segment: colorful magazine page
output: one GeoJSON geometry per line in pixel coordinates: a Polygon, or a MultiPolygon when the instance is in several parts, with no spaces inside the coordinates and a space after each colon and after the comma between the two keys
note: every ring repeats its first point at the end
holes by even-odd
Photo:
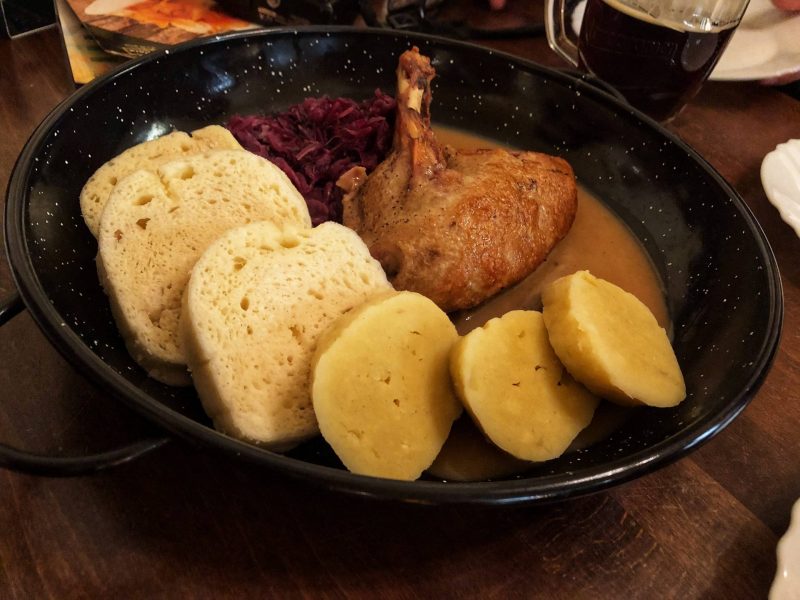
{"type": "Polygon", "coordinates": [[[129,59],[123,57],[109,54],[100,47],[89,33],[81,24],[72,10],[65,0],[55,0],[58,21],[69,65],[75,84],[85,84],[129,59]]]}
{"type": "Polygon", "coordinates": [[[213,0],[66,0],[79,20],[94,37],[97,43],[106,51],[131,57],[143,55],[157,49],[167,47],[202,36],[217,35],[227,32],[255,28],[255,24],[230,16],[219,9],[213,0]]]}

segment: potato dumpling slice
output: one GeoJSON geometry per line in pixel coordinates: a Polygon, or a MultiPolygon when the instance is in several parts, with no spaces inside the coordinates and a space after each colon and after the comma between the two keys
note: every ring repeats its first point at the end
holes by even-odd
{"type": "Polygon", "coordinates": [[[403,480],[415,480],[434,461],[462,409],[453,391],[448,369],[449,351],[459,335],[447,315],[425,296],[410,292],[394,292],[373,298],[339,318],[321,337],[312,362],[312,402],[322,435],[349,470],[361,474],[403,480]]]}
{"type": "Polygon", "coordinates": [[[451,354],[450,367],[457,393],[475,422],[489,439],[506,452],[522,460],[543,461],[560,456],[580,431],[590,423],[599,399],[570,377],[550,346],[541,312],[516,310],[491,320],[482,327],[472,331],[457,342],[451,354]]]}
{"type": "Polygon", "coordinates": [[[651,311],[633,295],[607,281],[595,277],[587,271],[579,271],[557,280],[544,289],[542,295],[544,320],[553,348],[572,376],[600,396],[617,403],[630,406],[643,404],[656,407],[668,407],[676,405],[686,397],[685,383],[675,355],[665,330],[659,326],[651,311]]]}

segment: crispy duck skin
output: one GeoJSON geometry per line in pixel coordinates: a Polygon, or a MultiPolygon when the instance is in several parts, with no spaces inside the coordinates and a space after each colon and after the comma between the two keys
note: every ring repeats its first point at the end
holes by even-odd
{"type": "Polygon", "coordinates": [[[534,152],[511,152],[501,149],[462,151],[438,144],[430,124],[431,81],[436,74],[428,59],[415,48],[401,54],[397,72],[397,114],[392,151],[368,178],[356,171],[344,175],[342,185],[350,188],[344,199],[344,224],[358,232],[397,289],[416,291],[430,298],[447,311],[473,307],[532,272],[571,227],[577,207],[577,191],[573,172],[566,160],[534,152]]]}

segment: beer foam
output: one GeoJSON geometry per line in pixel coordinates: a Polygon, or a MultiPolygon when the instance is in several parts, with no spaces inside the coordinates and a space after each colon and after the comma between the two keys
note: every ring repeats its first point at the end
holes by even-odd
{"type": "Polygon", "coordinates": [[[631,17],[655,25],[669,28],[680,32],[697,33],[716,33],[737,25],[746,7],[746,2],[732,2],[728,0],[675,0],[664,2],[664,0],[602,0],[610,7],[631,17]]]}

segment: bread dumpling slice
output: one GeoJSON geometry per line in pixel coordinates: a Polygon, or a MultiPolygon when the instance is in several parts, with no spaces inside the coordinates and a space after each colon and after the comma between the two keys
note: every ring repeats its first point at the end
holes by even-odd
{"type": "Polygon", "coordinates": [[[98,237],[101,216],[110,195],[117,183],[132,173],[141,169],[154,171],[162,164],[180,158],[216,149],[242,150],[242,148],[228,130],[218,125],[211,125],[188,133],[176,131],[131,147],[102,165],[87,181],[80,194],[80,206],[86,224],[93,236],[98,237]]]}
{"type": "Polygon", "coordinates": [[[392,289],[379,263],[370,256],[368,249],[355,232],[331,221],[312,229],[279,228],[267,221],[232,229],[210,246],[196,263],[183,298],[181,329],[192,378],[205,410],[217,429],[231,436],[281,452],[319,432],[312,406],[309,379],[313,354],[320,334],[343,314],[378,293],[392,289]]]}
{"type": "Polygon", "coordinates": [[[458,336],[455,327],[446,314],[431,300],[417,293],[405,291],[376,297],[341,317],[321,338],[313,360],[312,383],[312,400],[322,435],[349,470],[359,474],[403,480],[415,480],[431,465],[448,437],[453,422],[461,413],[462,407],[453,390],[449,374],[449,353],[458,336]]]}
{"type": "Polygon", "coordinates": [[[599,399],[571,377],[557,357],[549,343],[541,312],[516,310],[490,320],[482,327],[475,329],[459,340],[451,353],[450,368],[457,393],[475,422],[487,437],[500,448],[515,457],[530,461],[544,461],[558,457],[567,449],[577,434],[591,423],[599,399]]]}
{"type": "Polygon", "coordinates": [[[579,271],[554,281],[544,289],[542,295],[544,319],[553,348],[572,375],[596,394],[624,406],[646,405],[656,407],[673,407],[686,397],[685,382],[676,357],[667,335],[648,307],[632,294],[605,280],[596,277],[587,271],[579,271]]]}
{"type": "Polygon", "coordinates": [[[191,383],[186,367],[186,360],[178,335],[181,297],[193,265],[208,245],[229,229],[254,221],[269,220],[279,225],[310,227],[311,223],[305,201],[283,172],[270,162],[246,151],[217,150],[173,161],[160,166],[156,172],[138,170],[119,182],[112,193],[102,217],[98,240],[97,268],[101,283],[109,297],[114,318],[132,356],[153,378],[171,385],[187,385],[191,383]]]}

